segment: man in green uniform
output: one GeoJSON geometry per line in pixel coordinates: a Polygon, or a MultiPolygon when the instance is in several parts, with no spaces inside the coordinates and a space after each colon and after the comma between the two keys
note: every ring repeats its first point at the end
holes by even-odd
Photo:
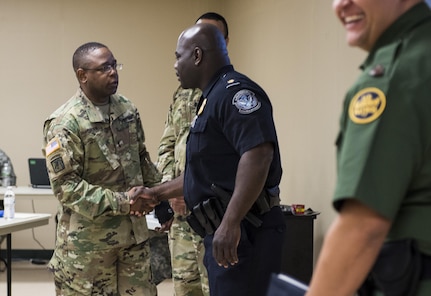
{"type": "Polygon", "coordinates": [[[347,31],[347,40],[350,45],[366,50],[369,54],[362,66],[362,74],[346,95],[337,143],[338,180],[335,192],[334,207],[339,212],[326,237],[312,280],[308,296],[341,295],[352,295],[361,286],[361,295],[413,295],[420,296],[431,295],[431,229],[431,100],[431,13],[428,6],[420,0],[335,0],[332,7],[347,31]]]}
{"type": "MultiPolygon", "coordinates": [[[[190,296],[209,295],[208,278],[206,269],[203,263],[204,247],[202,238],[192,230],[186,220],[186,216],[189,214],[184,201],[184,197],[181,196],[170,200],[170,205],[174,212],[174,216],[172,220],[163,225],[161,231],[170,227],[169,234],[169,242],[171,254],[172,271],[175,294],[177,296],[190,296]]],[[[160,142],[158,157],[158,168],[163,174],[163,182],[171,180],[178,176],[184,171],[186,156],[186,142],[192,120],[196,113],[196,106],[200,98],[202,93],[200,89],[184,89],[178,86],[168,113],[164,132],[160,142]]],[[[228,34],[228,26],[226,21],[223,16],[213,12],[208,12],[198,18],[197,23],[209,23],[217,26],[224,36],[227,44],[229,39],[228,34]]]]}
{"type": "Polygon", "coordinates": [[[103,44],[91,42],[78,47],[73,56],[73,67],[80,86],[76,94],[50,116],[44,123],[45,156],[53,191],[59,201],[57,234],[55,250],[48,268],[53,272],[57,295],[157,295],[156,286],[152,283],[151,278],[147,223],[145,217],[130,216],[130,212],[136,212],[136,206],[129,203],[129,194],[134,186],[152,186],[160,182],[161,176],[151,161],[144,143],[144,134],[138,110],[126,97],[116,94],[118,83],[118,75],[117,71],[120,67],[110,50],[103,44]]]}

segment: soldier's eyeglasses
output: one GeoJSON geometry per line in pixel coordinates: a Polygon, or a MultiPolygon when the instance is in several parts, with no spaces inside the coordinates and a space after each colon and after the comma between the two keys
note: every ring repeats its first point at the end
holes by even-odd
{"type": "Polygon", "coordinates": [[[122,70],[123,66],[123,64],[119,63],[121,64],[109,64],[105,65],[95,68],[82,68],[83,70],[96,71],[104,73],[108,73],[114,70],[117,71],[122,70]]]}

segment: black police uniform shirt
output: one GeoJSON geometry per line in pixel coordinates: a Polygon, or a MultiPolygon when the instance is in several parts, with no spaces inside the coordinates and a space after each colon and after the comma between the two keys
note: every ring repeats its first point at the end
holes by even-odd
{"type": "Polygon", "coordinates": [[[184,189],[185,200],[189,208],[215,195],[211,189],[212,182],[227,191],[233,192],[239,160],[244,153],[261,144],[268,142],[273,143],[274,149],[273,158],[265,184],[266,188],[278,186],[281,179],[282,171],[277,136],[273,120],[272,106],[268,97],[262,88],[247,77],[235,71],[231,64],[220,69],[205,89],[197,109],[197,115],[192,123],[186,149],[186,161],[184,189]]]}

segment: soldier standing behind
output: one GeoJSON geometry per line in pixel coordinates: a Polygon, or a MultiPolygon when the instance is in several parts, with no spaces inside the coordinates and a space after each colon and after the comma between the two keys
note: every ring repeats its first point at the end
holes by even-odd
{"type": "MultiPolygon", "coordinates": [[[[189,225],[186,220],[186,216],[190,213],[185,204],[183,196],[169,200],[170,204],[174,212],[174,219],[162,225],[162,231],[170,227],[169,234],[169,241],[171,256],[173,280],[175,293],[176,296],[188,296],[209,295],[208,278],[206,269],[203,263],[204,248],[203,240],[189,225]]],[[[178,176],[184,171],[186,156],[186,142],[189,132],[191,122],[196,113],[196,106],[202,94],[201,90],[197,88],[193,89],[184,89],[180,86],[175,92],[173,101],[169,109],[164,132],[160,142],[159,151],[159,155],[157,164],[159,169],[163,174],[163,182],[171,180],[178,176]]],[[[214,12],[209,12],[202,15],[198,18],[197,23],[209,23],[217,26],[224,36],[227,44],[229,40],[228,33],[228,26],[224,17],[214,12]]]]}
{"type": "Polygon", "coordinates": [[[151,160],[144,144],[144,134],[138,111],[134,105],[125,97],[115,94],[118,86],[118,75],[117,71],[120,67],[110,50],[103,44],[92,42],[81,45],[73,54],[73,67],[80,86],[75,95],[48,118],[44,125],[45,152],[49,174],[53,190],[60,203],[57,216],[58,220],[56,246],[48,268],[53,272],[57,295],[157,295],[156,287],[151,280],[147,219],[128,215],[135,209],[129,203],[129,194],[134,186],[152,186],[158,183],[161,177],[151,160]]]}

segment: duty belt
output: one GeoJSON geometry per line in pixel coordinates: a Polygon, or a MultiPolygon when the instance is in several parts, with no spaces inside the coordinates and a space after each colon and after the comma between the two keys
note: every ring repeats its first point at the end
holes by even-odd
{"type": "MultiPolygon", "coordinates": [[[[187,220],[190,225],[197,233],[203,237],[207,234],[213,234],[220,224],[226,209],[231,198],[231,194],[223,189],[212,183],[211,188],[216,196],[208,199],[194,206],[191,213],[187,218],[187,220]]],[[[265,188],[259,196],[248,213],[246,214],[245,219],[246,220],[256,227],[260,227],[262,225],[262,221],[257,215],[262,215],[270,211],[272,207],[279,206],[280,204],[280,200],[278,195],[270,195],[265,188]]]]}

